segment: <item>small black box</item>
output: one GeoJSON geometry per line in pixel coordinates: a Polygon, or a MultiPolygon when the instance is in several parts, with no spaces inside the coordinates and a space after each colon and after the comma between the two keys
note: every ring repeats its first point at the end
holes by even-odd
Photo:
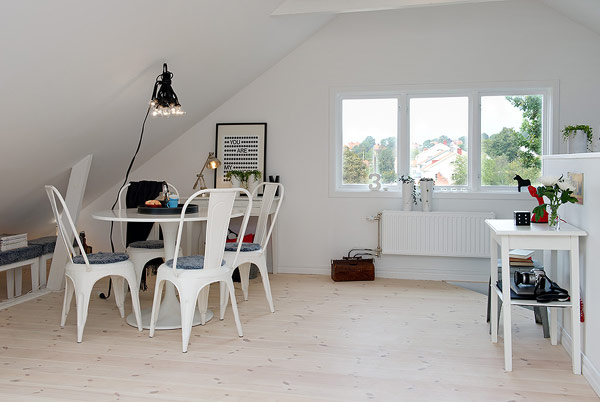
{"type": "Polygon", "coordinates": [[[529,226],[531,223],[531,212],[527,211],[514,211],[514,215],[515,225],[518,226],[529,226]]]}

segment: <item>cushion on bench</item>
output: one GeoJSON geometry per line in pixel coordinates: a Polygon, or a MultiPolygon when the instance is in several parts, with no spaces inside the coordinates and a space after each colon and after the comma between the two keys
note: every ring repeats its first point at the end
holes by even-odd
{"type": "MultiPolygon", "coordinates": [[[[128,255],[124,253],[109,253],[100,252],[87,255],[90,264],[105,264],[116,263],[128,260],[128,255]]],[[[85,264],[84,256],[76,256],[72,259],[75,264],[85,264]]]]}
{"type": "Polygon", "coordinates": [[[56,245],[57,237],[58,236],[45,236],[47,237],[42,237],[37,239],[29,240],[29,244],[38,245],[42,246],[43,248],[43,253],[41,254],[49,254],[53,253],[56,245]]]}
{"type": "Polygon", "coordinates": [[[29,245],[25,247],[0,252],[0,266],[7,265],[21,261],[25,261],[30,259],[37,258],[41,256],[43,252],[43,247],[39,245],[29,245]]]}

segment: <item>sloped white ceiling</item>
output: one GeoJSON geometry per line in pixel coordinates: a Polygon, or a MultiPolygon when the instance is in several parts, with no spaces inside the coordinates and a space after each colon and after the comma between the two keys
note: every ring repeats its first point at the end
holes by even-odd
{"type": "Polygon", "coordinates": [[[505,0],[286,0],[272,13],[275,15],[283,15],[313,13],[341,13],[388,10],[416,7],[457,4],[474,3],[480,3],[494,1],[507,1],[505,0]]]}
{"type": "Polygon", "coordinates": [[[573,20],[600,34],[600,0],[540,0],[545,4],[553,8],[567,16],[573,20]]]}
{"type": "MultiPolygon", "coordinates": [[[[57,184],[65,191],[70,167],[87,154],[94,154],[84,205],[122,179],[137,144],[141,125],[156,76],[161,73],[163,61],[174,74],[173,86],[187,114],[183,118],[149,119],[143,143],[136,166],[158,152],[227,99],[288,53],[330,19],[325,16],[270,17],[282,0],[230,0],[224,1],[192,0],[120,0],[57,0],[51,1],[22,0],[3,2],[0,14],[0,133],[1,137],[0,152],[0,231],[48,230],[52,215],[42,186],[48,183],[57,184]]],[[[161,177],[157,171],[152,177],[161,177]]]]}

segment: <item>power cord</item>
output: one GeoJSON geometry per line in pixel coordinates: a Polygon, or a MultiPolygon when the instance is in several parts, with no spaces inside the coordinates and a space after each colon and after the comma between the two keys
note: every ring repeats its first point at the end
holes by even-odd
{"type": "MultiPolygon", "coordinates": [[[[117,192],[116,198],[111,208],[113,210],[118,202],[119,194],[122,188],[127,184],[130,173],[133,165],[141,147],[142,140],[144,135],[145,125],[151,109],[152,105],[149,104],[142,124],[140,136],[135,153],[134,154],[127,169],[124,181],[117,192]]],[[[110,297],[112,285],[112,278],[109,281],[109,287],[107,293],[100,293],[99,296],[102,299],[107,299],[110,297]]],[[[113,235],[114,221],[111,221],[110,236],[111,252],[115,252],[113,240],[113,235]]]]}

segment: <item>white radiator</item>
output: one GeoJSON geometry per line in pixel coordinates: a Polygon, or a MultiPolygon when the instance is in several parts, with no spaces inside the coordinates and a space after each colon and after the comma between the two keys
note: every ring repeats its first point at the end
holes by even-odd
{"type": "Polygon", "coordinates": [[[494,213],[444,212],[382,211],[381,224],[381,246],[383,254],[418,255],[464,257],[490,257],[490,232],[484,221],[495,217],[494,213]]]}

